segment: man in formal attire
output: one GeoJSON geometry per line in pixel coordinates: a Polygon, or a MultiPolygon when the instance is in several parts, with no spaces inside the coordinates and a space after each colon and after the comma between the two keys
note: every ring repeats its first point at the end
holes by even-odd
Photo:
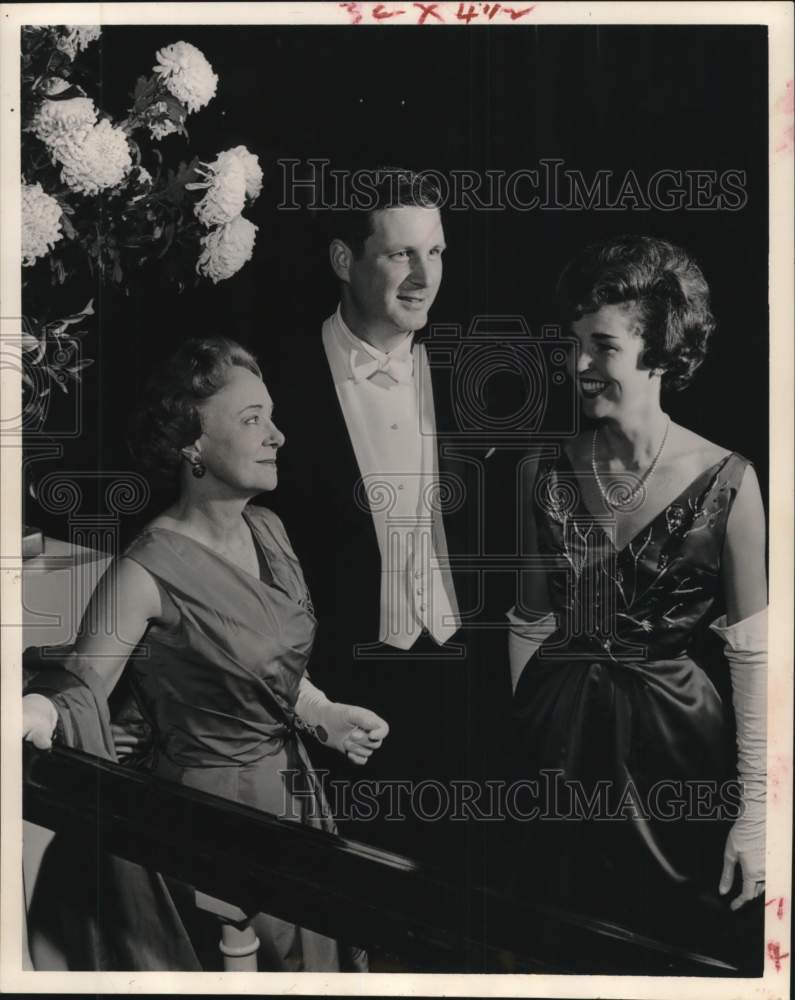
{"type": "Polygon", "coordinates": [[[469,554],[478,516],[472,463],[445,445],[445,434],[454,431],[449,365],[434,365],[415,334],[425,326],[442,279],[445,238],[436,189],[419,176],[392,169],[377,173],[375,208],[330,213],[329,260],[339,284],[340,300],[315,339],[296,337],[270,371],[277,417],[289,443],[280,455],[280,486],[274,498],[307,578],[319,626],[310,669],[314,681],[334,699],[367,705],[388,721],[391,731],[380,751],[360,770],[315,752],[317,766],[331,768],[330,797],[345,833],[410,853],[441,855],[466,825],[452,819],[451,781],[472,774],[474,657],[459,625],[469,606],[468,572],[454,573],[449,558],[469,554]],[[339,779],[376,782],[377,816],[369,820],[355,788],[341,798],[339,779]],[[346,813],[359,821],[346,826],[346,813]]]}

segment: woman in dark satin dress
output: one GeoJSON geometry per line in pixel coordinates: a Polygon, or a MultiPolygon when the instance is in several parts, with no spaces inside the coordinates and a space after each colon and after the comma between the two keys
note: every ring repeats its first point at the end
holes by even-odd
{"type": "MultiPolygon", "coordinates": [[[[248,504],[252,497],[277,486],[276,457],[285,438],[273,423],[271,401],[254,359],[231,340],[190,341],[152,378],[136,420],[133,449],[152,474],[162,474],[180,483],[179,499],[150,523],[101,582],[91,601],[77,645],[60,670],[44,670],[24,700],[24,736],[40,747],[48,747],[57,723],[62,742],[117,759],[106,700],[128,662],[136,698],[154,733],[151,769],[159,776],[319,828],[334,830],[319,800],[309,809],[304,797],[292,795],[288,772],[312,772],[298,729],[307,731],[363,765],[388,733],[387,723],[365,708],[329,702],[311,683],[305,673],[316,625],[302,573],[279,519],[269,510],[248,504]],[[92,634],[85,622],[104,620],[115,609],[114,635],[92,634]],[[147,654],[129,659],[131,650],[140,642],[147,654]]],[[[110,858],[101,903],[76,879],[72,892],[48,893],[31,915],[41,919],[30,947],[36,964],[37,944],[60,936],[71,968],[126,969],[201,969],[204,956],[183,925],[193,919],[189,890],[187,908],[158,875],[110,858]],[[67,932],[61,933],[53,911],[59,907],[67,932]]],[[[264,913],[252,921],[260,942],[259,963],[262,970],[307,971],[365,970],[366,958],[362,952],[264,913]]],[[[63,850],[45,865],[44,875],[69,877],[70,854],[63,850]]]]}
{"type": "Polygon", "coordinates": [[[758,482],[750,462],[673,423],[661,407],[661,389],[685,386],[702,359],[714,324],[703,274],[685,252],[657,238],[625,237],[587,248],[565,269],[558,288],[566,322],[579,347],[576,375],[586,426],[577,437],[526,467],[527,528],[548,569],[525,573],[520,601],[511,613],[511,667],[515,687],[516,775],[531,781],[523,810],[521,863],[530,895],[681,944],[729,945],[728,925],[761,910],[764,879],[766,632],[765,526],[758,482]],[[714,632],[724,641],[730,672],[719,658],[714,632]],[[727,702],[733,698],[737,719],[737,752],[727,702]]]}

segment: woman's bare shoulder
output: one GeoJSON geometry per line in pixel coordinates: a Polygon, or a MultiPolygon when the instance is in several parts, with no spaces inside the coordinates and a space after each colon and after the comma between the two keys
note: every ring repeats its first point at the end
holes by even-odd
{"type": "Polygon", "coordinates": [[[153,517],[144,527],[141,532],[142,536],[153,529],[162,528],[175,531],[179,531],[182,525],[181,520],[174,515],[168,508],[153,517]]]}
{"type": "Polygon", "coordinates": [[[129,620],[136,617],[147,619],[158,616],[161,611],[160,593],[155,580],[149,571],[131,555],[124,553],[114,560],[100,580],[92,597],[92,601],[104,605],[110,602],[119,616],[129,620]]]}

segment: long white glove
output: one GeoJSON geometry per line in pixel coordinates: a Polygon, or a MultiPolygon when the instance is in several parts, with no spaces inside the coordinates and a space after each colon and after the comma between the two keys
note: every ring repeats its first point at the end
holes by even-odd
{"type": "Polygon", "coordinates": [[[305,676],[300,679],[295,709],[302,728],[306,729],[320,741],[343,753],[355,764],[366,764],[372,753],[380,747],[389,730],[388,724],[374,712],[362,707],[333,702],[305,676]]]}
{"type": "Polygon", "coordinates": [[[736,721],[738,758],[737,771],[743,786],[742,800],[743,812],[733,825],[726,842],[723,868],[718,891],[724,895],[731,887],[737,862],[741,865],[742,891],[732,902],[730,908],[735,910],[764,891],[765,867],[767,684],[767,608],[742,621],[728,627],[724,615],[709,627],[724,640],[724,652],[729,664],[736,721]]]}
{"type": "Polygon", "coordinates": [[[22,704],[23,713],[22,718],[23,739],[32,742],[38,749],[49,750],[52,746],[52,741],[57,725],[59,716],[55,705],[49,698],[37,693],[23,695],[22,704]]]}
{"type": "Polygon", "coordinates": [[[514,693],[520,677],[525,667],[532,657],[548,636],[554,632],[557,624],[555,615],[550,613],[532,623],[518,616],[514,607],[505,614],[510,623],[508,638],[509,661],[512,689],[514,693]]]}

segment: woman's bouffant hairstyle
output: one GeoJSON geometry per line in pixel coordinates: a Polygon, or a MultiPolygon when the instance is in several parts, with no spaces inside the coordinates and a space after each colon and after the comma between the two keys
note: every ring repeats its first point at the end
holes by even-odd
{"type": "Polygon", "coordinates": [[[622,236],[585,247],[565,268],[558,282],[557,294],[564,320],[567,324],[608,304],[635,303],[639,309],[640,331],[646,347],[642,362],[650,368],[662,369],[663,388],[681,389],[689,382],[705,357],[709,338],[716,326],[710,307],[709,287],[699,266],[684,250],[664,240],[645,236],[622,236]]]}
{"type": "Polygon", "coordinates": [[[178,479],[182,460],[182,449],[196,441],[202,432],[199,408],[202,402],[215,394],[227,383],[230,368],[241,367],[262,378],[261,371],[254,357],[236,342],[222,337],[188,339],[172,357],[158,366],[147,381],[142,397],[131,422],[128,443],[134,458],[144,471],[160,484],[173,485],[178,479]]]}

